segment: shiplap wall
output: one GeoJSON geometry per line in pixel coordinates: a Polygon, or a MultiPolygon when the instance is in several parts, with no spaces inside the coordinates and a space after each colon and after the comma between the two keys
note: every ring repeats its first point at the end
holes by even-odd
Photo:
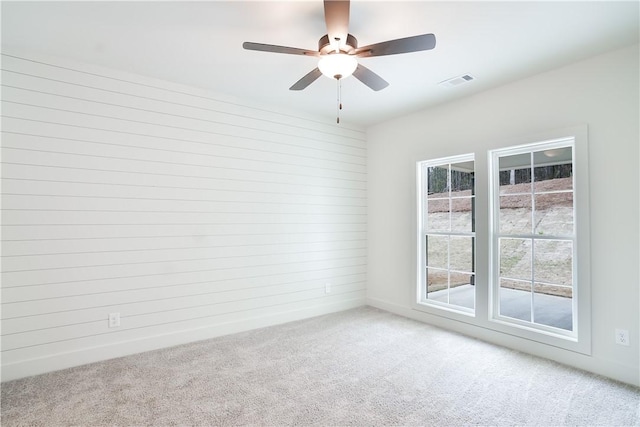
{"type": "Polygon", "coordinates": [[[195,89],[91,66],[6,50],[2,57],[2,381],[130,353],[338,310],[364,304],[366,261],[366,137],[361,130],[250,105],[195,89]],[[115,311],[121,314],[121,327],[109,329],[107,316],[115,311]],[[325,283],[331,283],[331,293],[325,293],[325,283]]]}

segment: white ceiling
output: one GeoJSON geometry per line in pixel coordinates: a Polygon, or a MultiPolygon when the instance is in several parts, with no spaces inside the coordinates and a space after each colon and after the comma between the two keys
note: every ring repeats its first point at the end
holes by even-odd
{"type": "MultiPolygon", "coordinates": [[[[280,2],[271,1],[131,2],[2,2],[2,44],[203,88],[269,105],[317,115],[329,121],[336,120],[336,82],[323,77],[301,92],[288,91],[291,85],[317,65],[315,58],[242,50],[242,42],[247,41],[315,49],[319,38],[326,33],[321,0],[280,2]]],[[[639,1],[555,2],[359,1],[351,3],[350,33],[358,39],[360,46],[425,33],[435,33],[437,44],[435,50],[401,55],[363,59],[362,63],[386,79],[391,85],[380,92],[374,92],[352,77],[344,80],[342,121],[364,126],[475,93],[607,51],[639,42],[639,1]],[[443,88],[438,82],[466,73],[473,75],[477,80],[455,88],[443,88]]]]}

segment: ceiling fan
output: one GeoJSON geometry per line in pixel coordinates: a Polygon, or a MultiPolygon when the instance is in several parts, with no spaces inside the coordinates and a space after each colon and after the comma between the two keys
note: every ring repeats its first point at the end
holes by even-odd
{"type": "Polygon", "coordinates": [[[358,62],[357,58],[363,58],[399,54],[434,49],[436,41],[434,34],[425,34],[377,43],[358,48],[356,37],[348,33],[350,1],[324,0],[324,13],[327,30],[327,34],[320,38],[317,51],[283,46],[250,42],[243,42],[243,48],[249,50],[298,55],[319,57],[318,66],[290,87],[294,91],[305,89],[323,74],[338,81],[352,75],[374,91],[382,90],[389,85],[384,79],[358,62]]]}

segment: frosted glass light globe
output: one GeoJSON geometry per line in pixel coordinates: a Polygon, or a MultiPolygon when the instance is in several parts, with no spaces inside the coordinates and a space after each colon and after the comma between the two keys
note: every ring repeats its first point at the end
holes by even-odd
{"type": "Polygon", "coordinates": [[[357,67],[358,63],[355,56],[339,53],[322,56],[319,61],[318,66],[322,74],[330,78],[341,79],[348,77],[354,72],[357,67]]]}

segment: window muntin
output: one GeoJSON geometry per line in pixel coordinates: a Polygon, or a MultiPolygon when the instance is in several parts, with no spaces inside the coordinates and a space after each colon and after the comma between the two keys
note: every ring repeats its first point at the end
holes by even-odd
{"type": "Polygon", "coordinates": [[[419,218],[420,240],[419,275],[420,303],[444,307],[467,313],[475,313],[475,177],[473,154],[457,157],[421,162],[418,169],[420,175],[419,184],[420,207],[419,218]]]}
{"type": "Polygon", "coordinates": [[[574,138],[567,138],[562,140],[494,151],[491,158],[491,170],[493,181],[493,281],[493,318],[562,336],[577,337],[576,244],[574,190],[574,138]]]}

